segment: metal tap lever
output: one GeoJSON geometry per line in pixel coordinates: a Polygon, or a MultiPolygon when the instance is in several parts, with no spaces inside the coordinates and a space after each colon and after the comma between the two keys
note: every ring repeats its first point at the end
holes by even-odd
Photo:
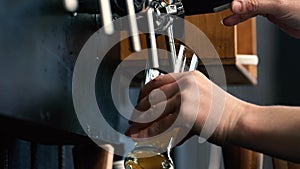
{"type": "Polygon", "coordinates": [[[147,37],[149,41],[148,45],[149,44],[151,48],[149,56],[150,62],[152,68],[159,68],[158,53],[157,48],[157,44],[156,39],[154,25],[153,14],[153,10],[151,7],[149,10],[148,8],[147,15],[148,24],[149,34],[148,33],[147,37]]]}
{"type": "Polygon", "coordinates": [[[110,35],[114,33],[114,27],[112,23],[112,14],[110,0],[99,0],[100,10],[102,18],[102,20],[104,31],[106,34],[110,35]]]}
{"type": "Polygon", "coordinates": [[[184,17],[184,13],[185,13],[182,3],[179,1],[175,3],[171,4],[168,4],[163,1],[158,0],[154,0],[149,3],[150,4],[149,7],[153,9],[154,16],[155,20],[154,27],[155,25],[155,31],[166,31],[173,23],[174,18],[177,18],[174,16],[180,17],[184,17]]]}
{"type": "Polygon", "coordinates": [[[183,17],[185,12],[183,6],[182,2],[180,1],[176,2],[172,4],[168,4],[163,1],[158,0],[154,0],[150,2],[150,7],[154,8],[157,12],[163,13],[171,15],[176,15],[180,17],[183,17]]]}
{"type": "Polygon", "coordinates": [[[131,33],[132,47],[135,52],[141,51],[141,47],[139,33],[137,23],[135,12],[134,4],[134,0],[127,0],[127,10],[129,15],[129,19],[130,29],[131,33]]]}
{"type": "Polygon", "coordinates": [[[72,13],[76,11],[78,8],[78,1],[76,0],[64,0],[64,5],[65,9],[69,12],[73,12],[72,13]]]}

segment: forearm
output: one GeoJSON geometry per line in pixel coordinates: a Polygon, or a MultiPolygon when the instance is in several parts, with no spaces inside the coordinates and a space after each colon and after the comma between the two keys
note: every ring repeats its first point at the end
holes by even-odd
{"type": "Polygon", "coordinates": [[[272,106],[258,106],[250,104],[245,104],[240,115],[239,119],[231,132],[228,137],[228,141],[232,144],[244,147],[267,154],[281,158],[287,159],[296,162],[300,162],[300,107],[272,106]]]}

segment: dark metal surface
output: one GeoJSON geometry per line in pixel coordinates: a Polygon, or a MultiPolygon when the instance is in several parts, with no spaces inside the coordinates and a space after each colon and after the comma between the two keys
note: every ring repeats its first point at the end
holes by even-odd
{"type": "MultiPolygon", "coordinates": [[[[82,46],[92,33],[93,34],[97,29],[95,16],[91,14],[80,14],[75,17],[70,14],[65,12],[63,8],[63,1],[57,0],[19,0],[13,1],[5,0],[0,2],[0,99],[0,132],[23,137],[26,139],[39,139],[39,136],[44,136],[40,140],[47,141],[48,138],[55,142],[63,139],[64,136],[69,137],[64,132],[76,137],[77,133],[80,137],[84,134],[74,113],[71,94],[72,72],[77,56],[82,46]]],[[[65,139],[71,141],[71,137],[65,139]]]]}
{"type": "MultiPolygon", "coordinates": [[[[182,2],[185,9],[185,14],[188,15],[203,14],[207,13],[211,13],[216,12],[215,9],[216,8],[220,7],[224,5],[229,4],[233,1],[231,0],[200,0],[196,1],[192,0],[183,0],[182,2]]],[[[229,5],[228,6],[229,8],[229,5]]]]}

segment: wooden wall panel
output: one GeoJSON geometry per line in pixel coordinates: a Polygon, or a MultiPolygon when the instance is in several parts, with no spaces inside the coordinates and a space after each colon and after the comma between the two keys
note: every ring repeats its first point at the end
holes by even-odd
{"type": "MultiPolygon", "coordinates": [[[[185,19],[190,22],[197,26],[201,31],[203,31],[210,40],[218,52],[221,59],[234,59],[237,52],[236,49],[236,30],[235,32],[236,27],[226,27],[223,25],[221,23],[222,18],[226,16],[230,15],[230,11],[226,11],[222,12],[213,14],[204,14],[198,15],[186,16],[185,19]]],[[[186,36],[192,35],[192,33],[190,33],[186,32],[186,36]]]]}

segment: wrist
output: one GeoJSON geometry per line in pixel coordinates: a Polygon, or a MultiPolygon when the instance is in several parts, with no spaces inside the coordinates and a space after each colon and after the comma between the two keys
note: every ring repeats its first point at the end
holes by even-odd
{"type": "Polygon", "coordinates": [[[240,111],[239,114],[240,115],[236,118],[236,122],[232,124],[231,128],[229,131],[227,139],[227,143],[233,145],[239,145],[248,137],[252,130],[251,128],[254,127],[255,120],[253,115],[262,107],[260,106],[244,102],[243,105],[236,111],[240,111]]]}
{"type": "Polygon", "coordinates": [[[228,94],[225,94],[225,102],[222,109],[218,113],[209,111],[207,112],[216,114],[209,115],[213,118],[208,118],[208,114],[204,115],[200,112],[197,119],[193,129],[193,133],[199,135],[201,139],[199,141],[205,141],[206,138],[210,142],[218,145],[231,144],[231,141],[232,137],[236,131],[237,125],[244,115],[252,105],[248,103],[238,99],[228,94]],[[210,135],[204,135],[211,132],[208,131],[212,131],[210,135]],[[216,126],[215,128],[212,126],[216,126]],[[209,125],[204,125],[207,124],[209,125]],[[204,137],[207,136],[209,137],[204,137]]]}
{"type": "Polygon", "coordinates": [[[230,95],[228,95],[226,99],[226,101],[222,117],[220,122],[214,133],[210,139],[208,140],[211,142],[218,145],[222,145],[233,144],[236,134],[244,131],[240,131],[240,127],[241,123],[244,123],[244,118],[246,117],[247,113],[247,112],[251,112],[251,109],[253,109],[255,105],[245,102],[234,97],[230,95]]]}

